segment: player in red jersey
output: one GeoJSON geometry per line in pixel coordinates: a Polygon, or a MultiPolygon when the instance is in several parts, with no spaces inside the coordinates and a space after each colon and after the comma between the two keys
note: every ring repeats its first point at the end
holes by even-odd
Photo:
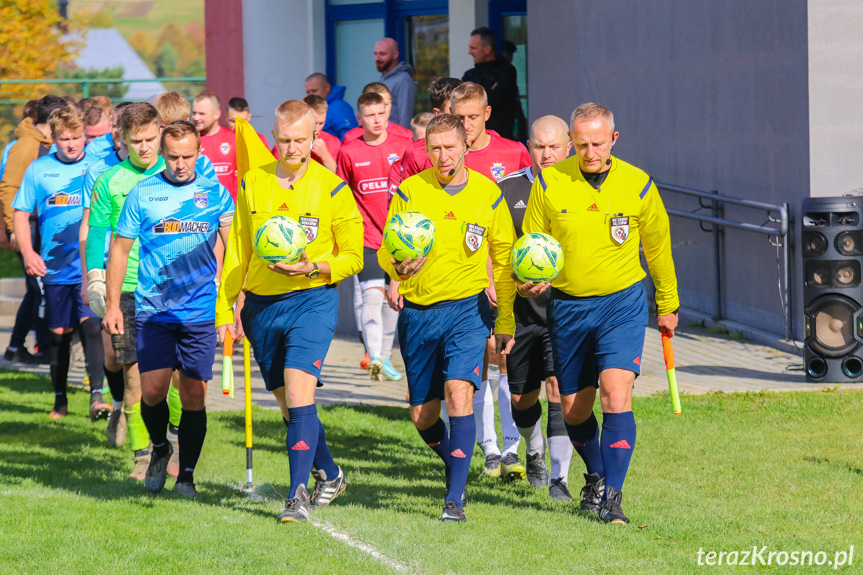
{"type": "Polygon", "coordinates": [[[220,183],[227,188],[235,202],[237,197],[237,174],[236,137],[234,132],[222,126],[218,122],[221,116],[221,106],[218,97],[211,92],[205,91],[196,96],[192,105],[192,121],[201,136],[201,146],[200,153],[208,157],[213,164],[220,183]]]}
{"type": "MultiPolygon", "coordinates": [[[[432,112],[423,112],[413,117],[410,124],[411,128],[411,135],[414,143],[418,141],[425,142],[426,127],[434,116],[432,112]]],[[[388,174],[388,180],[389,200],[395,194],[396,190],[403,179],[402,176],[401,158],[393,163],[388,174]]]]}
{"type": "MultiPolygon", "coordinates": [[[[451,114],[450,97],[454,89],[461,84],[461,79],[446,77],[441,77],[432,81],[428,90],[430,103],[433,107],[432,114],[437,115],[442,113],[451,114]]],[[[402,180],[432,166],[427,153],[424,140],[418,140],[407,148],[402,158],[402,180]]]]}
{"type": "Polygon", "coordinates": [[[396,380],[401,379],[401,374],[391,366],[389,359],[396,327],[397,313],[386,304],[385,291],[385,273],[377,261],[376,252],[380,247],[389,204],[387,178],[392,163],[399,159],[410,142],[410,138],[387,132],[385,100],[376,92],[367,92],[360,96],[357,103],[358,118],[364,131],[363,137],[343,146],[339,152],[337,174],[352,188],[364,225],[364,268],[357,276],[362,296],[362,309],[361,322],[364,341],[370,356],[368,371],[372,380],[379,381],[385,377],[396,380]]]}
{"type": "MultiPolygon", "coordinates": [[[[325,122],[328,105],[326,101],[322,97],[315,95],[308,95],[303,100],[306,104],[310,106],[314,115],[316,124],[315,131],[315,139],[312,147],[311,158],[321,164],[332,172],[336,172],[336,160],[339,151],[342,145],[338,138],[323,130],[323,126],[325,122]]],[[[279,159],[278,146],[274,145],[271,151],[276,159],[279,159]]]]}
{"type": "MultiPolygon", "coordinates": [[[[241,97],[233,97],[228,101],[227,118],[227,123],[230,130],[236,131],[236,118],[238,117],[250,123],[252,118],[248,101],[241,97]]],[[[269,147],[267,137],[263,134],[256,132],[258,136],[261,140],[265,147],[269,147]]]]}
{"type": "MultiPolygon", "coordinates": [[[[392,108],[392,96],[387,86],[380,82],[374,82],[366,85],[362,90],[362,94],[371,92],[379,94],[384,99],[385,107],[385,125],[388,133],[403,136],[408,138],[412,138],[412,134],[410,130],[389,120],[392,108]]],[[[364,136],[364,129],[361,125],[348,131],[343,138],[341,144],[345,145],[364,136]]]]}

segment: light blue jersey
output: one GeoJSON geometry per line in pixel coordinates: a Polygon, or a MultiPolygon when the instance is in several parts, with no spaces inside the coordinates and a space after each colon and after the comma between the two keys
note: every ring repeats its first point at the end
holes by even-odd
{"type": "Polygon", "coordinates": [[[86,154],[96,159],[101,159],[107,156],[114,151],[114,142],[111,135],[111,131],[92,140],[86,147],[85,150],[86,154]]]}
{"type": "Polygon", "coordinates": [[[165,179],[165,171],[138,182],[127,197],[116,228],[116,234],[128,238],[139,238],[139,257],[138,282],[136,290],[136,319],[143,321],[156,321],[164,323],[181,323],[215,321],[216,288],[214,281],[217,267],[213,251],[219,226],[230,226],[234,211],[234,203],[228,191],[216,180],[197,175],[192,181],[184,184],[176,184],[165,179]]]}
{"type": "Polygon", "coordinates": [[[82,283],[82,276],[78,236],[83,214],[83,182],[84,174],[94,160],[87,153],[74,163],[65,163],[59,160],[56,154],[50,154],[33,161],[25,172],[21,185],[12,203],[12,208],[30,213],[37,209],[41,240],[41,255],[47,269],[43,282],[48,285],[70,285],[82,283]]]}
{"type": "Polygon", "coordinates": [[[217,180],[217,175],[211,160],[206,156],[202,154],[199,154],[196,164],[196,168],[195,170],[197,174],[208,179],[217,180]]]}
{"type": "Polygon", "coordinates": [[[9,153],[12,147],[18,140],[13,140],[6,145],[3,150],[2,154],[2,158],[0,158],[0,179],[2,179],[8,159],[9,153]]]}
{"type": "Polygon", "coordinates": [[[83,200],[83,205],[85,209],[90,209],[92,191],[96,181],[102,174],[112,167],[117,165],[122,161],[117,150],[91,164],[84,177],[83,188],[84,195],[83,200]]]}

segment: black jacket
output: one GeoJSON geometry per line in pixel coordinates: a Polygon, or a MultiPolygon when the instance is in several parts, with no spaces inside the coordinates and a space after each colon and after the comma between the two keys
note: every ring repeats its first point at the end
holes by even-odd
{"type": "Polygon", "coordinates": [[[473,68],[466,71],[462,79],[464,81],[470,81],[481,85],[486,90],[489,104],[492,108],[490,119],[486,122],[486,128],[493,130],[503,137],[513,140],[515,110],[518,98],[517,75],[516,69],[508,61],[498,54],[495,60],[478,64],[473,68]]]}

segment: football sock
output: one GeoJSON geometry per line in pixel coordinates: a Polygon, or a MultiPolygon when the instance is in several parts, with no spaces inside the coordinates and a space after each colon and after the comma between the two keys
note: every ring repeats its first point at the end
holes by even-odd
{"type": "Polygon", "coordinates": [[[365,344],[362,329],[362,306],[363,302],[362,297],[362,292],[359,284],[359,280],[357,276],[354,276],[353,305],[358,333],[358,338],[361,343],[365,344]]]}
{"type": "Polygon", "coordinates": [[[449,427],[449,418],[445,401],[441,401],[441,413],[440,417],[448,429],[449,427]]]}
{"type": "Polygon", "coordinates": [[[361,316],[363,336],[371,359],[381,358],[383,329],[382,322],[382,305],[385,300],[385,295],[380,289],[374,288],[369,288],[362,291],[362,312],[361,316]]]}
{"type": "Polygon", "coordinates": [[[418,431],[422,439],[441,459],[445,463],[445,468],[449,473],[451,456],[450,453],[450,441],[448,435],[446,426],[440,417],[432,426],[427,429],[418,431]]]}
{"type": "Polygon", "coordinates": [[[169,408],[166,400],[162,400],[153,406],[149,406],[143,401],[140,403],[141,415],[153,445],[153,452],[161,457],[168,453],[170,444],[167,439],[167,429],[169,421],[169,408]]]}
{"type": "Polygon", "coordinates": [[[177,482],[194,482],[193,474],[200,455],[207,431],[207,418],[206,409],[197,411],[182,410],[178,436],[179,456],[180,471],[177,477],[177,482]]]}
{"type": "Polygon", "coordinates": [[[382,306],[382,338],[381,359],[389,358],[391,355],[394,339],[397,327],[398,312],[392,309],[385,297],[382,306]]]}
{"type": "Polygon", "coordinates": [[[289,417],[286,445],[289,459],[290,479],[290,487],[288,499],[294,498],[299,485],[307,485],[317,447],[317,443],[320,427],[316,405],[310,405],[288,409],[289,417]]]}
{"type": "MultiPolygon", "coordinates": [[[[542,407],[538,401],[534,405],[524,410],[518,410],[514,405],[510,405],[513,418],[519,434],[526,440],[526,454],[534,454],[542,452],[544,444],[541,428],[542,407]]],[[[518,445],[516,442],[516,451],[518,445]]]]}
{"type": "Polygon", "coordinates": [[[573,451],[573,447],[568,436],[562,413],[561,403],[548,402],[548,418],[546,430],[551,464],[551,479],[561,478],[568,483],[568,474],[573,451]]]}
{"type": "Polygon", "coordinates": [[[169,388],[167,399],[169,410],[169,422],[174,427],[180,426],[181,418],[183,412],[179,389],[172,384],[172,383],[169,388]]]}
{"type": "Polygon", "coordinates": [[[124,405],[124,410],[127,420],[127,435],[129,439],[131,450],[136,451],[148,448],[150,440],[149,435],[141,414],[141,408],[142,402],[138,402],[131,405],[124,405]]]}
{"type": "Polygon", "coordinates": [[[50,370],[52,385],[55,394],[54,409],[56,410],[68,404],[67,393],[67,387],[68,371],[70,363],[72,334],[56,334],[52,332],[50,343],[50,370]]]}
{"type": "MultiPolygon", "coordinates": [[[[480,388],[473,398],[473,404],[475,423],[475,433],[477,441],[484,452],[486,456],[493,454],[500,455],[500,450],[497,443],[497,437],[494,424],[494,406],[491,387],[488,380],[484,380],[481,384],[480,388]]],[[[450,418],[451,432],[452,432],[452,418],[450,418]]]]}
{"type": "Polygon", "coordinates": [[[86,369],[90,380],[91,398],[91,403],[102,402],[102,388],[104,380],[104,350],[101,333],[101,324],[99,318],[87,318],[79,325],[79,332],[85,357],[86,369]]]}
{"type": "Polygon", "coordinates": [[[449,491],[445,498],[446,502],[453,501],[457,506],[461,507],[467,479],[477,431],[476,421],[472,415],[458,417],[454,416],[450,417],[451,428],[450,441],[451,457],[450,462],[451,478],[449,491]]]}
{"type": "Polygon", "coordinates": [[[122,367],[119,371],[113,372],[106,369],[104,370],[105,374],[111,394],[115,403],[115,410],[118,406],[117,403],[121,404],[124,396],[125,386],[122,367]]]}
{"type": "Polygon", "coordinates": [[[499,377],[497,400],[503,440],[502,445],[502,454],[517,453],[521,437],[518,430],[512,414],[511,399],[511,394],[508,382],[508,375],[501,373],[499,377]]]}
{"type": "Polygon", "coordinates": [[[601,442],[601,452],[605,473],[605,486],[621,490],[624,482],[636,441],[636,424],[633,411],[619,413],[603,413],[603,420],[601,442]]]}
{"type": "Polygon", "coordinates": [[[568,435],[573,446],[584,462],[588,474],[597,473],[601,477],[605,477],[605,471],[603,465],[603,459],[600,451],[598,423],[592,411],[589,418],[580,424],[574,425],[564,422],[568,435]]]}
{"type": "Polygon", "coordinates": [[[324,471],[328,480],[334,480],[338,475],[338,467],[335,462],[326,441],[325,432],[323,424],[318,417],[319,427],[317,445],[313,461],[313,466],[318,469],[324,471]]]}

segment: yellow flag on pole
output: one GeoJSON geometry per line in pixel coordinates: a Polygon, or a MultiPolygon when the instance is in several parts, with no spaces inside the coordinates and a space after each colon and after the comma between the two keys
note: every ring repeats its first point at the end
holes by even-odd
{"type": "Polygon", "coordinates": [[[236,122],[237,179],[241,183],[247,171],[255,168],[272,163],[275,159],[271,152],[265,146],[252,126],[246,121],[241,118],[237,117],[236,122]]]}

